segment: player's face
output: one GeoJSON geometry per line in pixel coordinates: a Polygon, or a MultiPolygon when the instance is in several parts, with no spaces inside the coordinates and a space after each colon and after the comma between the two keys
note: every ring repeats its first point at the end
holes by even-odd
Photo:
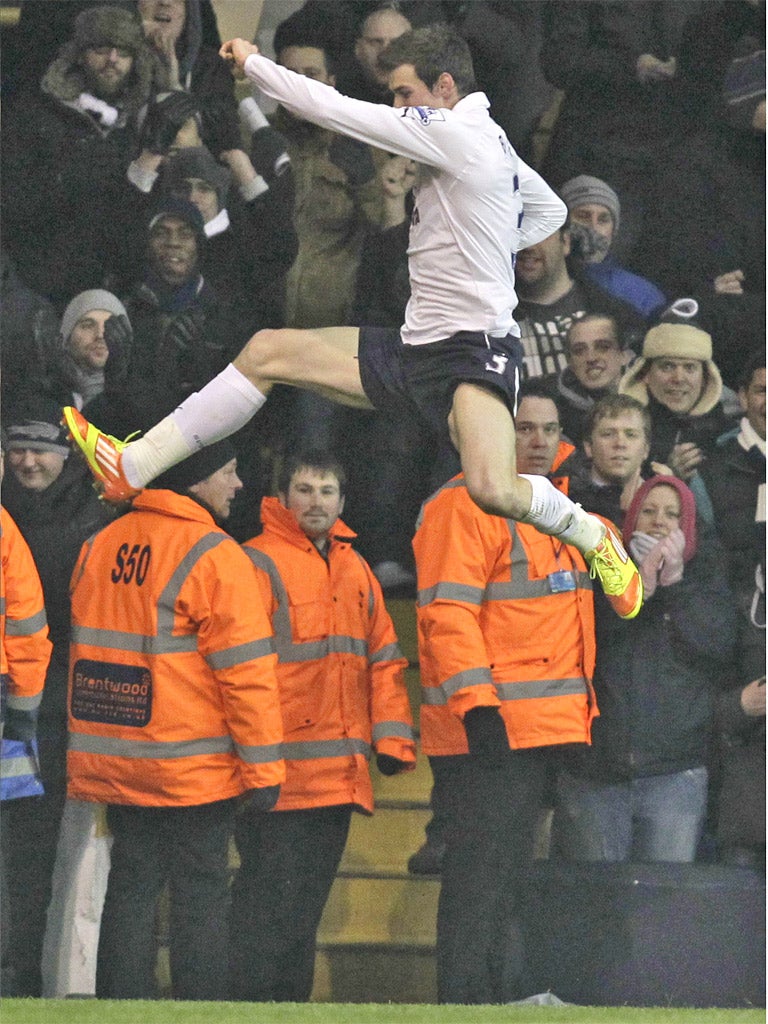
{"type": "Polygon", "coordinates": [[[394,108],[415,107],[423,107],[440,108],[448,106],[438,89],[431,90],[424,81],[417,76],[414,65],[404,64],[393,70],[388,76],[388,86],[393,95],[393,104],[394,108]]]}
{"type": "Polygon", "coordinates": [[[629,354],[620,349],[615,327],[610,319],[602,318],[576,322],[570,329],[568,346],[568,359],[570,367],[581,384],[589,390],[607,388],[616,383],[624,370],[629,354]]]}
{"type": "Polygon", "coordinates": [[[606,484],[617,483],[622,485],[633,477],[639,470],[649,453],[649,447],[645,432],[642,414],[638,411],[631,410],[614,417],[605,417],[597,421],[589,441],[585,441],[584,448],[592,463],[593,475],[598,482],[606,484]]]}
{"type": "Polygon", "coordinates": [[[24,488],[34,491],[41,492],[47,489],[60,475],[64,467],[66,456],[53,452],[19,448],[14,448],[8,452],[7,457],[10,471],[24,488]]]}
{"type": "Polygon", "coordinates": [[[313,542],[325,542],[333,525],[343,510],[344,500],[340,493],[339,482],[335,474],[318,470],[308,467],[304,467],[297,470],[292,476],[287,494],[280,494],[280,501],[293,513],[300,528],[313,542]]]}
{"type": "Polygon", "coordinates": [[[536,475],[545,475],[549,473],[555,458],[560,440],[560,427],[558,410],[552,399],[528,396],[521,400],[515,419],[517,466],[518,472],[536,475]]]}
{"type": "Polygon", "coordinates": [[[237,474],[237,459],[232,459],[221,468],[203,481],[189,488],[190,492],[200,498],[214,513],[217,519],[224,520],[229,516],[232,502],[243,485],[237,474]]]}
{"type": "Polygon", "coordinates": [[[109,353],[104,336],[104,325],[112,314],[104,310],[92,310],[78,320],[71,333],[67,346],[74,361],[80,366],[88,370],[98,370],[103,369],[107,361],[109,353]]]}
{"type": "Polygon", "coordinates": [[[655,399],[675,413],[686,414],[695,406],[702,393],[704,385],[704,363],[700,360],[662,357],[652,359],[645,380],[648,390],[655,399]]]}
{"type": "Polygon", "coordinates": [[[166,216],[152,228],[149,243],[149,254],[152,267],[165,282],[172,286],[177,286],[187,282],[196,270],[198,257],[196,235],[192,227],[183,219],[175,216],[166,216]]]}
{"type": "Polygon", "coordinates": [[[665,484],[660,484],[649,491],[639,510],[636,525],[636,530],[659,539],[665,538],[680,525],[681,504],[679,495],[675,488],[665,484]]]}
{"type": "Polygon", "coordinates": [[[755,371],[747,387],[739,390],[739,399],[748,421],[759,437],[765,440],[766,436],[766,368],[761,368],[755,371]]]}

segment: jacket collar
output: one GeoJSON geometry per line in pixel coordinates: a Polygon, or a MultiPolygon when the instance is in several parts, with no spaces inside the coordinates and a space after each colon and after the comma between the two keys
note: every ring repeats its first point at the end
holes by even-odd
{"type": "Polygon", "coordinates": [[[192,498],[164,489],[145,489],[133,500],[132,510],[155,512],[186,520],[198,522],[220,530],[210,512],[192,498]]]}
{"type": "MultiPolygon", "coordinates": [[[[262,499],[261,510],[261,520],[264,530],[278,535],[283,539],[304,550],[310,545],[314,549],[314,544],[300,528],[292,512],[283,506],[277,497],[266,497],[262,499]]],[[[340,543],[350,543],[357,535],[341,519],[337,519],[330,532],[329,541],[329,550],[340,543]]]]}

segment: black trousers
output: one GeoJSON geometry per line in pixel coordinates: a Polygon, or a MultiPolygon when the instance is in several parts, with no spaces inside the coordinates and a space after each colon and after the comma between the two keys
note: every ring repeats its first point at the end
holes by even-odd
{"type": "Polygon", "coordinates": [[[220,1000],[228,998],[227,962],[229,893],[228,851],[235,806],[234,799],[187,807],[148,807],[109,805],[106,819],[114,838],[106,897],[102,918],[97,963],[96,993],[98,998],[145,999],[156,996],[154,973],[156,957],[155,923],[158,898],[167,880],[170,890],[170,957],[173,998],[185,1000],[220,1000]]]}
{"type": "Polygon", "coordinates": [[[5,939],[2,965],[4,996],[37,997],[42,995],[41,961],[47,909],[50,898],[60,823],[66,799],[66,728],[38,730],[40,763],[45,795],[1,802],[0,811],[0,839],[2,843],[6,885],[4,920],[5,939]]]}
{"type": "Polygon", "coordinates": [[[232,886],[231,930],[231,961],[232,999],[255,1001],[308,1001],[313,987],[316,933],[348,836],[352,809],[350,805],[242,816],[236,822],[235,839],[242,863],[232,886]]]}
{"type": "Polygon", "coordinates": [[[516,915],[516,896],[525,870],[532,862],[535,832],[548,772],[550,752],[547,748],[511,751],[501,766],[486,767],[470,756],[430,758],[446,847],[442,871],[437,923],[438,1002],[465,1004],[504,1003],[531,994],[524,991],[524,966],[516,915]]]}

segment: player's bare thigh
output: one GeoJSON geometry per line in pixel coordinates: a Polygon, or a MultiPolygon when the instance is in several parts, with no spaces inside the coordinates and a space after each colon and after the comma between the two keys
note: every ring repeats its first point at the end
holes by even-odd
{"type": "Polygon", "coordinates": [[[532,491],[529,482],[517,474],[515,431],[514,422],[505,401],[493,391],[478,384],[463,382],[456,389],[448,421],[451,438],[459,453],[468,491],[473,500],[487,513],[520,520],[530,509],[532,491]]]}
{"type": "Polygon", "coordinates": [[[358,354],[359,329],[355,327],[332,327],[309,330],[285,329],[260,331],[252,337],[234,361],[234,365],[266,394],[273,384],[279,383],[303,388],[343,404],[363,408],[373,408],[363,390],[359,369],[358,354]]]}

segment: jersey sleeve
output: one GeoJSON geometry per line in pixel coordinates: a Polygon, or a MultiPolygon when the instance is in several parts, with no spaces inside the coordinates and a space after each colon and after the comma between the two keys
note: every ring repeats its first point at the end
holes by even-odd
{"type": "Polygon", "coordinates": [[[518,157],[518,176],[521,196],[523,203],[523,214],[517,251],[533,245],[550,236],[566,222],[567,208],[565,204],[550,187],[539,174],[518,157]]]}
{"type": "Polygon", "coordinates": [[[322,127],[341,133],[391,153],[407,157],[444,170],[453,170],[466,151],[466,129],[453,127],[449,110],[435,110],[413,107],[397,108],[367,102],[344,96],[331,86],[313,80],[282,67],[265,57],[255,54],[248,57],[245,63],[245,74],[269,98],[277,101],[290,112],[303,117],[322,127]]]}

